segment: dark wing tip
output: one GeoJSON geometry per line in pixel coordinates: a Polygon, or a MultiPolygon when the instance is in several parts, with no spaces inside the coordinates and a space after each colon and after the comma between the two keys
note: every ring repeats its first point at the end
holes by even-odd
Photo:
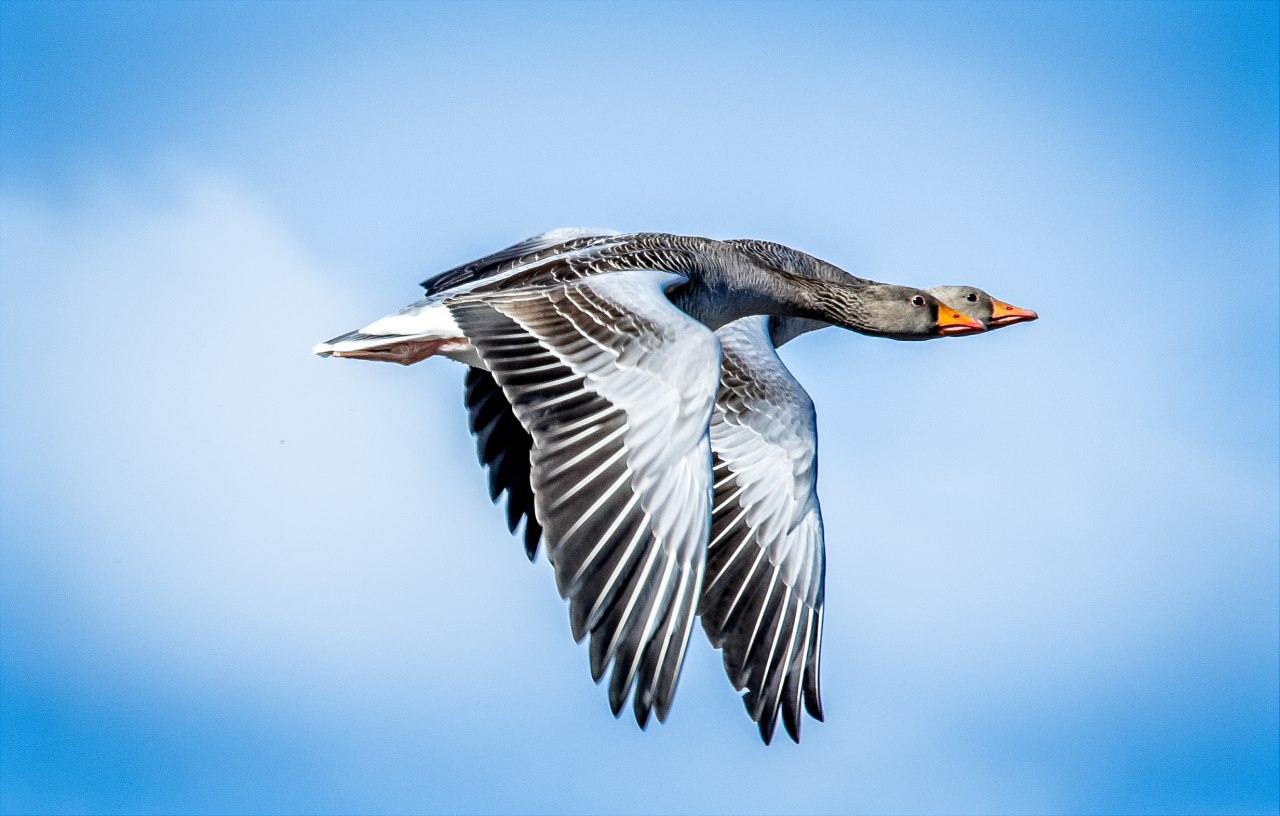
{"type": "Polygon", "coordinates": [[[614,692],[611,684],[609,699],[610,709],[615,719],[619,718],[625,701],[625,692],[620,696],[614,692]]]}
{"type": "Polygon", "coordinates": [[[816,694],[810,696],[807,692],[804,699],[806,710],[812,718],[820,722],[825,722],[825,717],[821,701],[816,694]]]}
{"type": "Polygon", "coordinates": [[[667,700],[663,705],[655,705],[654,714],[659,723],[665,723],[666,720],[670,712],[671,701],[667,700]]]}
{"type": "MultiPolygon", "coordinates": [[[[609,661],[604,654],[603,644],[604,638],[593,636],[589,642],[590,669],[592,678],[595,683],[600,683],[608,666],[609,661]]],[[[613,713],[617,716],[617,707],[613,713]]],[[[587,630],[586,625],[582,629],[587,630]]]]}
{"type": "Polygon", "coordinates": [[[533,513],[530,511],[525,514],[525,523],[523,539],[525,552],[530,562],[535,562],[538,551],[541,534],[541,527],[533,516],[533,513]]]}
{"type": "Polygon", "coordinates": [[[806,711],[816,720],[820,722],[824,721],[824,712],[821,700],[819,671],[820,667],[817,661],[817,655],[821,645],[820,640],[814,642],[813,649],[806,663],[805,670],[803,698],[806,711]]]}
{"type": "Polygon", "coordinates": [[[758,722],[759,730],[762,740],[766,746],[771,745],[772,740],[776,724],[776,718],[762,717],[758,722]]]}
{"type": "Polygon", "coordinates": [[[798,744],[800,741],[800,719],[796,710],[793,706],[788,704],[783,706],[783,719],[785,730],[792,741],[798,744]]]}
{"type": "Polygon", "coordinates": [[[650,695],[642,694],[638,689],[634,696],[633,705],[634,714],[637,724],[641,730],[646,730],[650,719],[650,715],[652,711],[652,704],[645,704],[645,698],[650,695]]]}

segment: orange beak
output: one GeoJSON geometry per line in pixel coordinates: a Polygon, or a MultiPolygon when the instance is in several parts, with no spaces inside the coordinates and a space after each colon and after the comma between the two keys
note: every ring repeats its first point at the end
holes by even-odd
{"type": "Polygon", "coordinates": [[[938,332],[945,335],[967,334],[985,331],[983,324],[943,304],[939,307],[937,324],[938,332]]]}
{"type": "Polygon", "coordinates": [[[992,314],[991,327],[998,327],[1006,326],[1025,321],[1033,321],[1039,318],[1035,311],[1021,308],[993,298],[992,303],[992,314]]]}

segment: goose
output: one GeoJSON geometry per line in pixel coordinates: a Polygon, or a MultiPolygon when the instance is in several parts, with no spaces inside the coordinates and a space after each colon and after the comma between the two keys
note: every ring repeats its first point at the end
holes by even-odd
{"type": "MultiPolygon", "coordinates": [[[[533,511],[561,595],[569,601],[571,632],[577,642],[588,636],[591,677],[599,683],[610,668],[609,703],[616,717],[628,695],[641,728],[653,713],[661,723],[669,712],[701,595],[713,506],[710,425],[720,378],[720,345],[714,331],[748,315],[773,314],[816,320],[874,336],[905,339],[978,331],[982,324],[918,289],[853,279],[840,269],[796,250],[773,244],[738,245],[709,239],[659,233],[595,234],[591,231],[563,230],[541,235],[422,282],[426,296],[400,311],[315,346],[318,355],[413,364],[437,355],[460,361],[492,379],[530,443],[526,477],[533,511]]],[[[504,471],[506,456],[491,468],[491,478],[504,471]]]]}
{"type": "MultiPolygon", "coordinates": [[[[808,394],[777,355],[777,347],[827,323],[803,318],[751,316],[730,323],[715,332],[722,351],[720,380],[710,428],[713,457],[713,521],[699,615],[712,646],[722,650],[726,670],[736,690],[748,689],[743,700],[765,743],[770,745],[781,708],[785,729],[792,741],[799,742],[801,697],[808,714],[821,722],[820,659],[825,573],[825,548],[821,512],[816,490],[817,456],[816,411],[808,394]],[[776,632],[765,651],[761,633],[776,632]]],[[[523,542],[530,561],[535,558],[541,531],[535,516],[529,480],[529,453],[532,443],[488,372],[472,368],[466,374],[465,401],[480,463],[488,470],[490,498],[496,502],[505,492],[508,529],[514,533],[524,519],[523,542]]],[[[1004,302],[973,286],[938,286],[924,290],[989,329],[1038,318],[1036,313],[1004,302]]]]}

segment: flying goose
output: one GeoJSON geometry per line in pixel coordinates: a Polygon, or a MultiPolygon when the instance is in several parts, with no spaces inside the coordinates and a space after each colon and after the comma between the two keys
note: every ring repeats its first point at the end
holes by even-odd
{"type": "Polygon", "coordinates": [[[980,330],[980,323],[916,289],[853,279],[829,264],[779,245],[741,246],[707,239],[654,233],[607,235],[561,231],[532,239],[425,281],[426,296],[403,310],[316,346],[316,354],[412,364],[439,354],[488,373],[530,440],[527,480],[533,508],[562,596],[569,600],[571,628],[576,641],[590,634],[591,675],[598,682],[612,664],[609,697],[615,716],[632,689],[635,718],[643,728],[653,711],[661,722],[668,714],[701,592],[712,511],[710,421],[720,378],[720,347],[714,331],[744,316],[767,313],[811,319],[876,336],[907,339],[980,330]]]}
{"type": "MultiPolygon", "coordinates": [[[[828,324],[811,319],[752,316],[731,323],[716,331],[722,352],[720,382],[710,427],[714,478],[713,521],[699,615],[712,645],[723,650],[726,670],[736,689],[748,688],[744,703],[767,745],[772,739],[780,708],[788,735],[798,743],[800,699],[812,717],[823,720],[819,675],[825,560],[822,518],[816,491],[817,451],[816,414],[810,397],[778,357],[775,347],[828,324]]],[[[525,551],[533,560],[541,531],[533,510],[528,467],[531,442],[488,372],[472,368],[466,374],[466,404],[480,462],[489,472],[490,498],[495,501],[505,492],[508,527],[514,534],[523,516],[525,551]]],[[[974,286],[942,286],[924,290],[987,327],[1037,319],[1036,313],[999,301],[974,286]]]]}

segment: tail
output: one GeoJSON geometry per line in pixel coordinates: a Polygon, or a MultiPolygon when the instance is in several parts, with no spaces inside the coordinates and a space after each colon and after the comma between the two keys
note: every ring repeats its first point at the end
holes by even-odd
{"type": "Polygon", "coordinates": [[[426,298],[357,330],[333,338],[314,347],[312,352],[325,358],[330,356],[384,361],[410,365],[442,351],[460,351],[469,345],[447,308],[435,298],[426,298]]]}

